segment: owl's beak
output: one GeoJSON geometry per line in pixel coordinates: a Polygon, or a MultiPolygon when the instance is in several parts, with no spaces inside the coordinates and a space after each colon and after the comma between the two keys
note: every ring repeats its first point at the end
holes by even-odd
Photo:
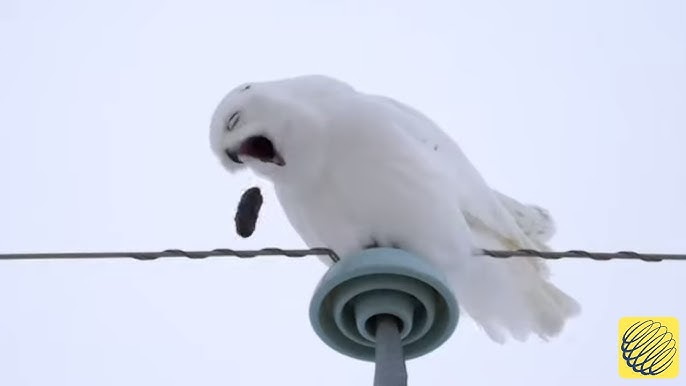
{"type": "Polygon", "coordinates": [[[284,159],[274,146],[271,140],[264,136],[260,135],[256,136],[252,136],[244,140],[236,150],[228,149],[225,151],[230,160],[236,163],[243,163],[240,156],[248,156],[267,163],[272,163],[278,166],[285,166],[286,163],[284,159]]]}

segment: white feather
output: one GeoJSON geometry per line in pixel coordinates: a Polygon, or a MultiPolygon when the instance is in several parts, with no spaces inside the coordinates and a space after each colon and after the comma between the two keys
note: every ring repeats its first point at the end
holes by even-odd
{"type": "Polygon", "coordinates": [[[496,259],[473,255],[476,249],[547,249],[545,243],[555,232],[550,214],[536,206],[523,204],[490,188],[451,138],[420,112],[389,98],[361,93],[341,81],[322,76],[307,76],[276,81],[255,83],[247,90],[242,86],[230,92],[218,106],[211,124],[211,147],[229,171],[236,172],[247,166],[273,182],[276,193],[289,221],[309,246],[328,246],[344,257],[374,244],[399,247],[426,258],[446,272],[461,306],[495,342],[504,342],[508,336],[524,341],[532,333],[546,340],[560,333],[566,321],[579,312],[578,304],[549,281],[547,268],[542,260],[526,258],[496,259]],[[287,164],[281,166],[244,154],[238,156],[243,165],[227,158],[226,149],[237,149],[248,138],[259,135],[269,139],[287,164]],[[241,124],[230,132],[226,130],[228,118],[236,111],[241,111],[241,124]]]}

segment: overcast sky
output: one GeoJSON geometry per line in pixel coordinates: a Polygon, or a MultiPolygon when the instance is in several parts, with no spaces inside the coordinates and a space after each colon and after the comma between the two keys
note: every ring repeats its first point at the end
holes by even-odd
{"type": "MultiPolygon", "coordinates": [[[[316,73],[337,77],[360,89],[394,97],[424,111],[454,137],[494,189],[550,209],[559,226],[552,248],[604,251],[686,252],[686,152],[686,4],[682,1],[314,1],[42,1],[0,0],[0,252],[31,252],[288,247],[303,247],[268,186],[247,174],[237,177],[225,173],[209,150],[208,127],[213,109],[226,92],[239,83],[316,73]],[[233,234],[233,212],[242,191],[257,181],[265,190],[265,205],[255,235],[246,241],[233,234]]],[[[373,365],[339,355],[323,344],[310,327],[307,311],[312,291],[326,268],[315,258],[292,260],[277,257],[254,260],[78,261],[0,262],[0,386],[180,385],[363,385],[372,383],[373,365]]],[[[617,371],[617,322],[622,315],[677,316],[686,330],[686,262],[625,262],[561,261],[552,263],[555,283],[580,301],[584,310],[555,341],[494,344],[465,316],[450,341],[432,353],[408,363],[411,385],[533,385],[626,384],[617,371]]],[[[659,382],[663,385],[684,384],[682,379],[659,382]]]]}

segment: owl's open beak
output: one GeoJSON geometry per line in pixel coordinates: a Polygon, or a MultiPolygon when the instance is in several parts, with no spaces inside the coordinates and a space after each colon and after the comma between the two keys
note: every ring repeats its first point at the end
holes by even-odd
{"type": "Polygon", "coordinates": [[[235,163],[244,163],[240,160],[240,156],[248,156],[259,160],[263,162],[272,163],[279,166],[285,166],[285,161],[283,158],[275,148],[271,140],[263,136],[259,135],[250,137],[243,141],[236,151],[228,149],[226,151],[227,156],[235,163]]]}

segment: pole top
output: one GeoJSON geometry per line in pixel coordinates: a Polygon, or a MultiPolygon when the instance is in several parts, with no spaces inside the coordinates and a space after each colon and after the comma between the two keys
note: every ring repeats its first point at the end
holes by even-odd
{"type": "Polygon", "coordinates": [[[426,260],[402,250],[391,248],[372,248],[350,256],[343,257],[329,269],[316,288],[310,304],[310,321],[315,331],[322,340],[333,349],[345,355],[367,361],[375,361],[375,318],[381,315],[391,315],[399,321],[403,349],[406,359],[416,358],[432,351],[445,342],[453,333],[457,325],[459,314],[458,304],[444,276],[426,260]]]}

